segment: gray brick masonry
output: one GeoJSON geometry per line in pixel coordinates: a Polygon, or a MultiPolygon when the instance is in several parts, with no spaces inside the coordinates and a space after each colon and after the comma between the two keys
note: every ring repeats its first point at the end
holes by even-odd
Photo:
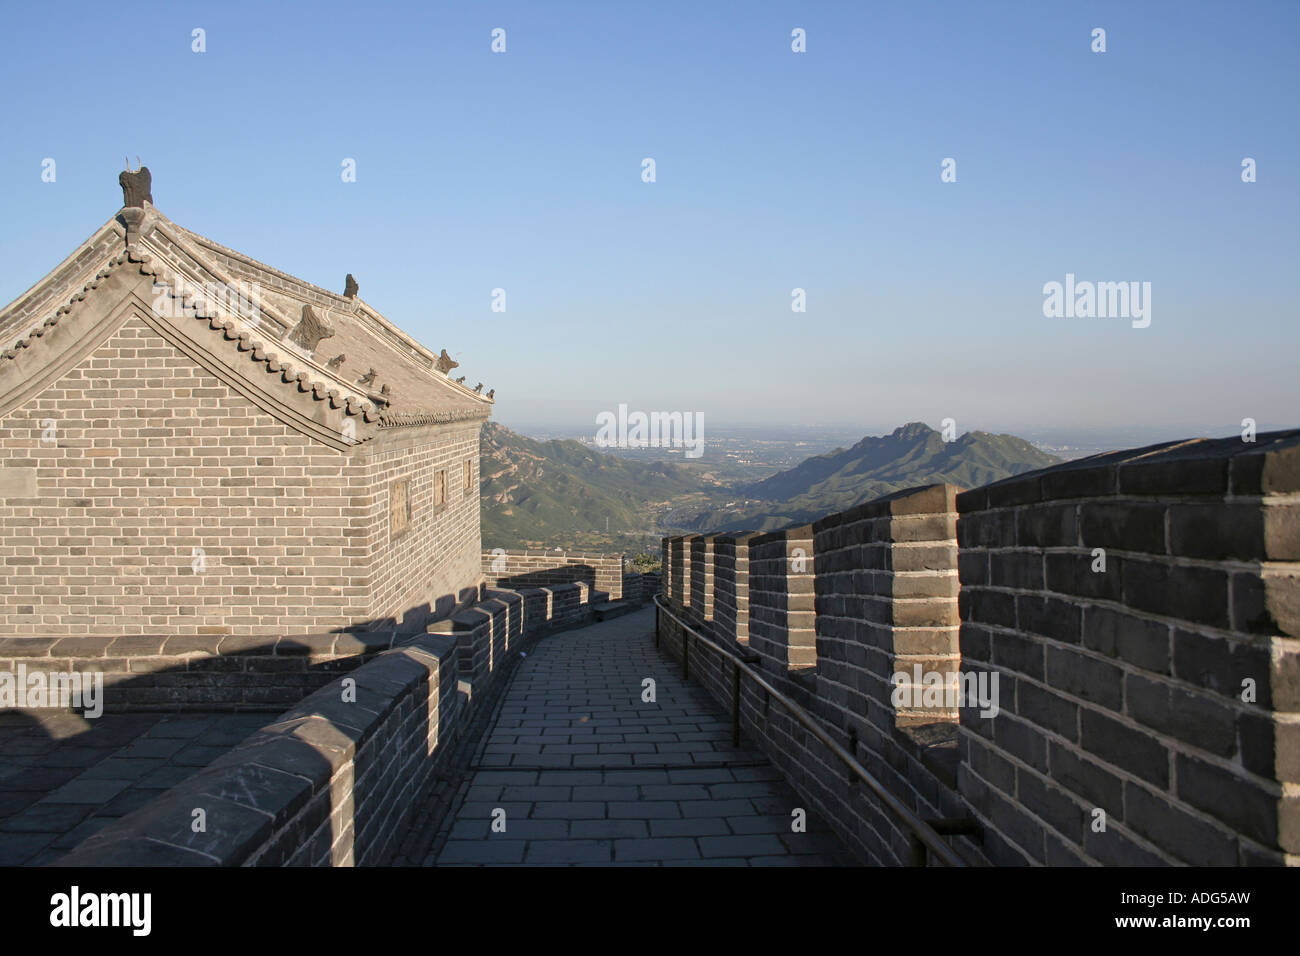
{"type": "MultiPolygon", "coordinates": [[[[796,698],[896,796],[924,818],[967,818],[979,834],[950,840],[970,862],[1024,865],[1143,864],[1300,864],[1300,734],[1294,733],[1300,704],[1300,432],[1260,434],[1255,442],[1194,440],[1083,459],[959,494],[950,485],[909,490],[799,528],[771,534],[664,539],[665,601],[693,626],[740,653],[755,651],[764,676],[796,698]],[[999,713],[982,717],[977,707],[894,706],[891,678],[918,666],[924,671],[998,679],[999,713]],[[797,556],[806,559],[808,585],[795,574],[797,556]]],[[[843,767],[758,690],[742,688],[742,727],[865,862],[900,863],[907,859],[906,833],[849,784],[843,767]]],[[[730,666],[694,641],[689,672],[722,703],[731,700],[730,666]]],[[[666,613],[660,617],[660,644],[681,660],[684,632],[666,613]]]]}

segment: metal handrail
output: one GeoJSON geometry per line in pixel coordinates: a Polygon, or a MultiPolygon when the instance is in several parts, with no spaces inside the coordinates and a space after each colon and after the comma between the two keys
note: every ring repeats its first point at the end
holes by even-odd
{"type": "MultiPolygon", "coordinates": [[[[933,853],[939,861],[949,866],[962,867],[967,865],[941,838],[938,832],[909,809],[891,793],[849,753],[834,740],[806,711],[751,668],[733,652],[713,641],[664,604],[661,594],[654,594],[654,601],[657,610],[666,613],[695,638],[731,660],[736,670],[733,674],[733,688],[738,687],[738,674],[742,672],[787,709],[797,722],[824,743],[881,801],[884,805],[911,833],[914,847],[913,862],[917,862],[917,851],[923,847],[933,853]]],[[[683,642],[684,667],[689,668],[688,658],[689,646],[683,642]]],[[[732,721],[739,720],[737,710],[732,721]]],[[[658,621],[656,621],[656,638],[658,633],[658,621]]]]}

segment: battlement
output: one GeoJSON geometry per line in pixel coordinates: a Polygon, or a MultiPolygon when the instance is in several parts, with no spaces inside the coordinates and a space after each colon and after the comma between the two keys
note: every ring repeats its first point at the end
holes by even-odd
{"type": "MultiPolygon", "coordinates": [[[[724,645],[756,655],[762,675],[803,707],[901,801],[924,819],[971,819],[979,836],[952,839],[968,860],[998,864],[1300,864],[1300,616],[1300,431],[1261,434],[1256,442],[1193,440],[1098,456],[1023,475],[968,492],[944,484],[904,491],[797,528],[760,535],[687,536],[664,539],[663,601],[693,627],[724,645]]],[[[908,836],[845,776],[845,766],[753,686],[742,687],[741,725],[866,862],[907,861],[908,836]]],[[[718,655],[692,649],[691,672],[720,700],[731,702],[730,670],[718,655]]],[[[658,624],[661,644],[680,658],[685,630],[665,613],[658,624]]]]}
{"type": "Polygon", "coordinates": [[[491,586],[507,588],[532,588],[571,583],[580,583],[592,590],[591,601],[620,600],[623,596],[623,554],[537,549],[495,549],[483,549],[481,562],[484,579],[491,586]]]}
{"type": "MultiPolygon", "coordinates": [[[[428,633],[400,638],[394,631],[366,644],[341,634],[313,691],[207,766],[86,839],[57,861],[64,866],[137,865],[370,865],[390,862],[417,806],[454,760],[477,715],[490,714],[514,666],[541,636],[591,623],[594,615],[590,589],[573,582],[541,588],[486,591],[480,601],[428,626],[428,633]],[[201,831],[190,828],[195,807],[210,809],[223,823],[201,831]]],[[[250,652],[248,645],[234,641],[226,657],[220,647],[181,665],[179,676],[162,669],[145,675],[144,690],[163,686],[169,700],[187,689],[180,681],[196,664],[207,664],[237,688],[245,674],[228,666],[250,652]]],[[[212,696],[207,710],[239,707],[238,689],[230,704],[212,696]]],[[[292,654],[305,654],[302,638],[286,640],[292,654]]],[[[130,685],[115,688],[114,701],[130,699],[130,685]]],[[[264,657],[281,650],[274,641],[264,657]]]]}

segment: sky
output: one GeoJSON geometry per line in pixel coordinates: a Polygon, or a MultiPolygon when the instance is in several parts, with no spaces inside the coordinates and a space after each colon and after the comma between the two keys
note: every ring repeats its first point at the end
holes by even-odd
{"type": "Polygon", "coordinates": [[[2,4],[4,129],[0,142],[0,303],[12,300],[48,273],[118,209],[124,156],[150,166],[157,208],[179,224],[301,278],[341,292],[345,273],[356,275],[362,298],[434,351],[447,348],[469,380],[497,390],[494,418],[506,425],[582,426],[617,408],[701,413],[707,423],[847,425],[877,431],[915,420],[997,431],[1162,428],[1196,433],[1243,419],[1300,427],[1300,308],[1295,291],[1300,251],[1300,2],[986,3],[237,3],[2,4]],[[1149,326],[1121,318],[1044,316],[1045,283],[1150,282],[1149,326]],[[792,311],[793,289],[804,289],[806,312],[792,311]],[[942,182],[943,160],[955,160],[956,181],[942,182]],[[505,52],[492,52],[493,30],[505,30],[505,52]],[[1255,160],[1255,182],[1241,180],[1246,157],[1255,160]],[[1105,52],[1093,52],[1095,28],[1105,29],[1105,52]],[[505,312],[493,311],[494,289],[505,289],[505,312]],[[793,51],[793,30],[804,30],[806,52],[793,51]]]}

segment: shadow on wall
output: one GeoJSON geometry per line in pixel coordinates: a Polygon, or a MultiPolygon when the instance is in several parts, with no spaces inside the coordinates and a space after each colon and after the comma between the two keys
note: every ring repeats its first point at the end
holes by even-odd
{"type": "Polygon", "coordinates": [[[560,584],[576,583],[588,586],[588,603],[596,603],[608,600],[611,593],[595,588],[596,568],[587,564],[573,564],[532,572],[527,572],[516,575],[498,577],[496,587],[509,590],[515,590],[550,587],[560,584]]]}
{"type": "Polygon", "coordinates": [[[342,633],[362,633],[375,630],[393,629],[402,634],[412,634],[422,632],[433,622],[444,619],[483,599],[484,586],[479,585],[474,587],[461,589],[457,594],[445,594],[432,601],[419,604],[409,608],[398,617],[386,617],[339,629],[342,633]]]}
{"type": "MultiPolygon", "coordinates": [[[[445,635],[403,634],[389,618],[337,636],[335,645],[351,653],[321,659],[321,643],[291,638],[235,641],[231,651],[177,653],[181,662],[104,686],[104,714],[204,711],[266,712],[267,724],[147,804],[109,823],[52,863],[70,866],[159,865],[348,865],[380,861],[389,853],[388,841],[401,832],[401,819],[422,783],[428,758],[449,735],[458,711],[455,640],[445,635]]],[[[0,660],[25,664],[27,672],[95,671],[97,657],[68,658],[65,639],[0,638],[0,660]]],[[[34,777],[0,757],[0,805],[21,811],[69,781],[45,774],[50,787],[29,792],[32,800],[10,795],[7,780],[30,787],[34,777]]],[[[129,745],[136,735],[87,737],[86,754],[101,749],[101,758],[73,771],[77,775],[129,745]]],[[[95,639],[105,665],[137,638],[95,639]]],[[[21,835],[0,827],[0,860],[18,854],[21,835]]],[[[33,712],[5,711],[40,727],[56,708],[33,712]]],[[[422,607],[403,613],[402,621],[417,620],[422,607]]],[[[84,804],[88,820],[105,804],[84,804]]],[[[75,711],[64,709],[64,716],[87,721],[75,711]]]]}

